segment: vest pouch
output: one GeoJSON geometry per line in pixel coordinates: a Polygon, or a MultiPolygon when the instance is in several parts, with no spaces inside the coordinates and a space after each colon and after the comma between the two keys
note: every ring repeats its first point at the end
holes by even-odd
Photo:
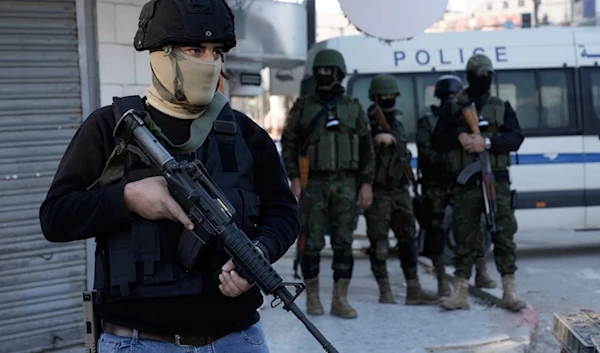
{"type": "Polygon", "coordinates": [[[359,119],[359,105],[353,102],[349,102],[344,104],[338,104],[337,115],[340,122],[340,135],[338,135],[338,142],[337,146],[339,159],[338,162],[338,169],[357,171],[359,167],[358,165],[359,157],[359,139],[356,133],[357,127],[357,123],[359,119]]]}
{"type": "Polygon", "coordinates": [[[115,290],[121,292],[119,296],[126,297],[130,295],[128,284],[136,281],[136,268],[134,260],[132,256],[131,248],[132,244],[132,237],[128,229],[124,231],[113,235],[107,238],[108,260],[110,271],[109,276],[111,293],[115,290]]]}
{"type": "Polygon", "coordinates": [[[241,223],[241,229],[245,229],[255,227],[259,215],[260,197],[256,194],[252,192],[242,189],[238,189],[242,205],[240,209],[244,212],[240,215],[241,223]]]}
{"type": "Polygon", "coordinates": [[[388,175],[385,161],[382,159],[380,155],[376,155],[376,167],[377,165],[376,172],[374,182],[379,185],[385,186],[387,183],[388,179],[388,175]]]}
{"type": "Polygon", "coordinates": [[[107,273],[106,253],[104,249],[99,249],[97,248],[95,252],[94,282],[93,287],[96,290],[103,290],[106,286],[107,273]]]}
{"type": "Polygon", "coordinates": [[[460,147],[449,152],[448,155],[449,170],[453,173],[460,173],[465,167],[473,162],[478,158],[476,154],[472,154],[465,151],[460,147]]]}
{"type": "Polygon", "coordinates": [[[319,171],[323,171],[330,172],[337,171],[336,139],[336,133],[328,133],[321,135],[316,145],[315,161],[314,165],[311,160],[311,165],[316,166],[312,169],[319,171]]]}
{"type": "Polygon", "coordinates": [[[131,238],[132,236],[132,249],[133,261],[137,264],[136,267],[141,268],[143,275],[143,284],[146,286],[155,286],[170,283],[175,281],[172,265],[169,262],[161,261],[161,232],[160,225],[162,223],[171,221],[151,221],[137,215],[132,223],[131,238]]]}
{"type": "Polygon", "coordinates": [[[354,134],[351,137],[352,160],[352,163],[350,169],[355,170],[359,170],[359,166],[360,154],[359,150],[360,146],[360,138],[358,135],[354,134]]]}
{"type": "Polygon", "coordinates": [[[494,170],[506,170],[510,165],[510,155],[508,154],[491,154],[490,152],[490,158],[491,168],[494,170]]]}
{"type": "Polygon", "coordinates": [[[353,150],[351,142],[352,135],[348,134],[337,134],[337,141],[336,145],[338,161],[337,165],[337,169],[342,170],[350,170],[353,164],[352,158],[353,150]]]}

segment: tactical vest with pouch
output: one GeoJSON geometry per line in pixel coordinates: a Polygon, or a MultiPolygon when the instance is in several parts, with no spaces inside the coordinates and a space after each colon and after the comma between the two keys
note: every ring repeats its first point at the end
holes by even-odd
{"type": "MultiPolygon", "coordinates": [[[[132,212],[132,223],[123,225],[119,231],[97,238],[94,288],[98,292],[99,303],[123,299],[158,297],[168,297],[199,294],[202,290],[203,278],[213,280],[213,275],[229,258],[219,240],[204,248],[194,269],[188,272],[174,260],[183,226],[178,222],[168,220],[150,221],[132,212]]],[[[260,200],[254,189],[254,163],[252,154],[245,142],[247,138],[239,129],[236,117],[224,97],[218,93],[206,112],[192,123],[190,140],[185,144],[177,146],[170,143],[145,111],[145,106],[139,96],[115,98],[113,108],[117,121],[124,111],[133,108],[143,116],[145,123],[178,161],[200,159],[214,180],[235,208],[234,222],[251,238],[259,213],[260,200]]],[[[118,139],[117,144],[101,177],[90,189],[106,185],[131,182],[158,175],[157,171],[149,168],[135,152],[135,148],[128,148],[118,139]]]]}
{"type": "MultiPolygon", "coordinates": [[[[334,114],[339,122],[339,128],[335,130],[328,130],[324,124],[328,114],[324,116],[318,116],[316,124],[308,139],[308,144],[306,152],[309,160],[311,172],[329,172],[358,171],[359,167],[359,136],[357,132],[360,110],[360,104],[349,97],[342,97],[335,107],[335,111],[327,113],[334,114]]],[[[307,96],[305,100],[301,120],[301,129],[306,130],[309,126],[311,120],[315,118],[323,108],[323,104],[316,100],[315,96],[307,96]]]]}
{"type": "MultiPolygon", "coordinates": [[[[505,111],[504,102],[500,99],[496,97],[490,97],[488,101],[478,113],[485,120],[490,124],[487,126],[479,126],[483,137],[493,137],[500,133],[504,122],[504,117],[505,111]]],[[[478,159],[478,153],[467,153],[462,147],[453,150],[448,153],[448,163],[449,171],[457,174],[468,165],[478,159]]],[[[490,162],[492,170],[496,171],[501,170],[506,170],[510,165],[510,154],[500,154],[490,153],[490,162]]],[[[461,114],[461,105],[455,100],[452,104],[451,113],[452,118],[461,114]]],[[[465,132],[470,134],[471,132],[465,121],[458,129],[459,132],[465,132]]]]}

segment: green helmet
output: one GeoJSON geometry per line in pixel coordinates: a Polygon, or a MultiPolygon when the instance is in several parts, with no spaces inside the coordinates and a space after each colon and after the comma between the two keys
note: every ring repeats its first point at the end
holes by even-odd
{"type": "Polygon", "coordinates": [[[342,55],[339,51],[331,49],[325,49],[318,52],[315,56],[313,63],[313,69],[321,67],[336,67],[345,77],[346,73],[346,65],[344,59],[342,55]]]}
{"type": "Polygon", "coordinates": [[[369,97],[374,101],[374,95],[395,94],[400,95],[398,87],[397,82],[394,76],[385,74],[381,74],[374,77],[371,81],[369,91],[369,97]]]}
{"type": "Polygon", "coordinates": [[[475,54],[469,59],[466,67],[466,71],[470,71],[474,72],[478,76],[482,76],[489,72],[494,73],[494,71],[491,60],[486,56],[482,54],[475,54]]]}

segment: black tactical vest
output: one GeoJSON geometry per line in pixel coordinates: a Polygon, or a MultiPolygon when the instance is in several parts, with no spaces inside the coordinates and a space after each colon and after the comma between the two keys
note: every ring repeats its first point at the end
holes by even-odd
{"type": "MultiPolygon", "coordinates": [[[[207,276],[212,280],[213,275],[229,258],[222,246],[218,241],[203,249],[196,267],[188,273],[174,261],[174,256],[183,227],[180,223],[168,220],[150,221],[134,214],[130,225],[125,225],[121,231],[97,239],[94,288],[98,292],[99,303],[123,299],[193,295],[201,292],[203,279],[206,284],[207,276]]],[[[234,114],[229,105],[226,105],[215,121],[212,129],[202,146],[192,155],[173,155],[177,161],[199,159],[203,163],[211,176],[233,205],[236,211],[234,221],[251,238],[259,213],[260,198],[254,191],[254,160],[234,114]]],[[[137,155],[128,153],[121,182],[131,182],[158,174],[147,167],[137,155]]]]}

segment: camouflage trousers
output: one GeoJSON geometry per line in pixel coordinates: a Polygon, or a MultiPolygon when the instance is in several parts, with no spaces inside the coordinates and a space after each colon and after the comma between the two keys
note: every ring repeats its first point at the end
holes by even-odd
{"type": "Polygon", "coordinates": [[[392,188],[388,190],[374,190],[372,205],[364,212],[367,226],[367,233],[370,243],[369,253],[372,272],[377,280],[388,276],[386,261],[389,249],[388,233],[391,228],[399,244],[399,250],[398,255],[406,281],[417,278],[417,266],[418,244],[412,202],[407,186],[403,188],[392,188]]]}
{"type": "MultiPolygon", "coordinates": [[[[451,204],[452,193],[453,189],[453,184],[440,182],[424,182],[422,188],[427,204],[430,208],[431,222],[431,229],[426,229],[426,236],[433,238],[443,238],[435,240],[438,241],[443,240],[444,245],[447,240],[443,227],[446,207],[451,204]],[[444,234],[441,236],[438,234],[444,234]]],[[[485,241],[484,231],[480,228],[475,246],[473,248],[475,251],[475,259],[484,258],[486,246],[485,241]]],[[[431,255],[432,264],[437,268],[444,266],[443,253],[443,247],[441,247],[439,253],[431,255]]]]}
{"type": "Polygon", "coordinates": [[[325,246],[325,235],[329,233],[333,252],[333,261],[332,265],[334,280],[341,278],[351,279],[354,261],[352,252],[353,234],[357,226],[358,217],[357,196],[357,182],[355,177],[340,177],[331,179],[310,179],[307,188],[310,199],[311,208],[306,214],[308,218],[308,235],[302,257],[302,271],[304,279],[314,278],[318,276],[320,265],[320,252],[325,246]]]}
{"type": "MultiPolygon", "coordinates": [[[[453,211],[453,229],[456,242],[456,246],[454,259],[455,275],[466,279],[470,278],[473,266],[476,260],[477,248],[481,246],[482,241],[478,237],[482,234],[481,219],[481,213],[485,212],[485,208],[481,186],[473,185],[457,186],[453,189],[452,199],[453,211]]],[[[517,224],[511,204],[511,193],[509,183],[496,183],[496,202],[497,206],[496,223],[499,231],[491,236],[494,247],[494,257],[497,269],[501,275],[512,274],[516,272],[516,245],[514,241],[514,235],[517,231],[517,224]]]]}

